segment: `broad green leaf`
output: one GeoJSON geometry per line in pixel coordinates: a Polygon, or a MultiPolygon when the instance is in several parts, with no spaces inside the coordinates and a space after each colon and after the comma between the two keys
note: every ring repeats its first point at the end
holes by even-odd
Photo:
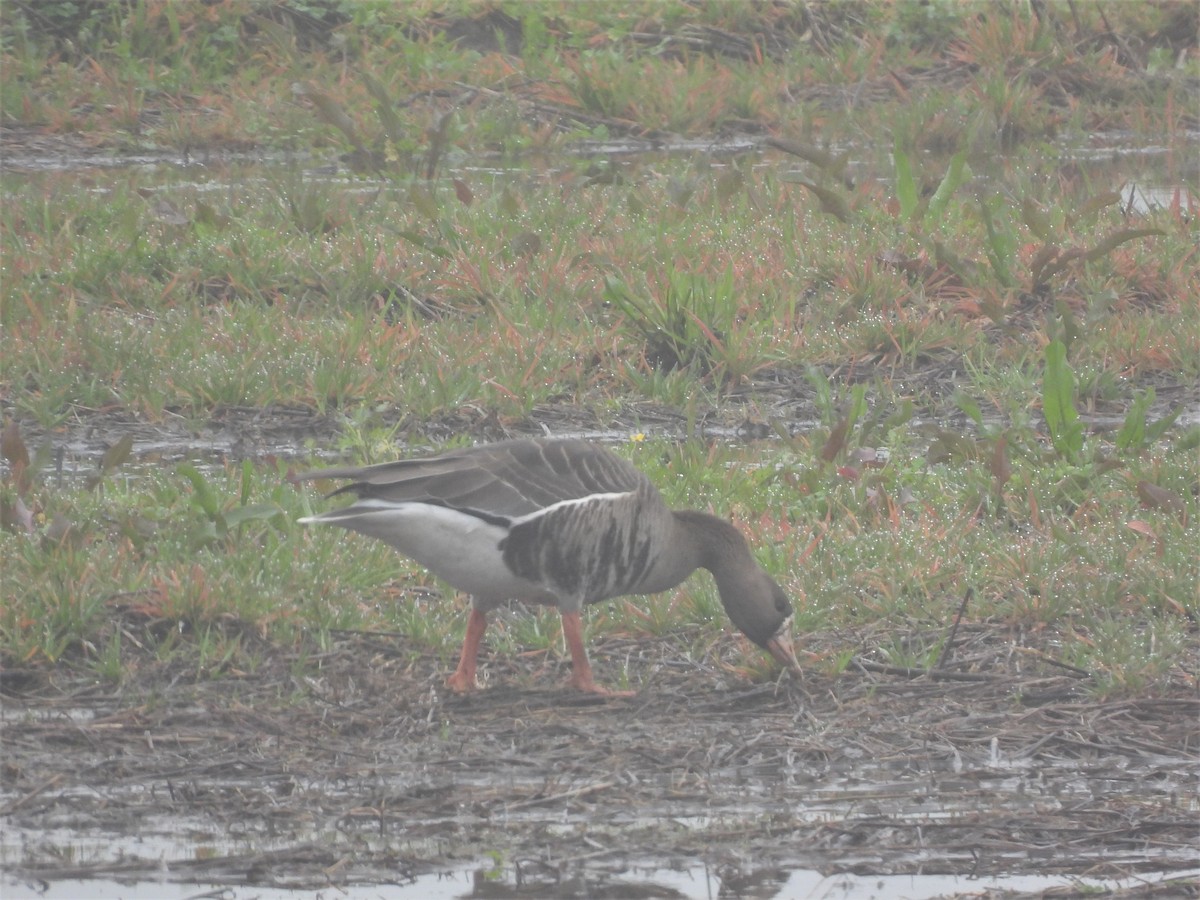
{"type": "Polygon", "coordinates": [[[773,137],[767,137],[765,143],[776,148],[812,163],[827,173],[834,176],[840,176],[845,167],[849,157],[848,151],[836,157],[821,148],[803,144],[785,138],[773,137]]]}
{"type": "Polygon", "coordinates": [[[1035,236],[1045,242],[1053,243],[1057,240],[1054,227],[1048,215],[1027,195],[1022,201],[1022,219],[1026,225],[1035,236]]]}
{"type": "Polygon", "coordinates": [[[132,434],[126,434],[115,444],[107,449],[101,459],[100,467],[103,473],[107,474],[112,472],[119,467],[129,458],[134,443],[132,434]]]}
{"type": "Polygon", "coordinates": [[[882,427],[885,432],[904,425],[911,421],[915,413],[915,407],[911,399],[905,398],[898,409],[892,412],[883,422],[882,427]]]}
{"type": "Polygon", "coordinates": [[[893,150],[893,158],[896,182],[896,191],[900,209],[901,218],[907,220],[911,218],[916,210],[919,200],[919,195],[907,156],[901,149],[897,141],[893,150]]]}
{"type": "Polygon", "coordinates": [[[971,438],[948,429],[938,428],[934,437],[926,451],[926,461],[932,465],[947,462],[959,462],[978,458],[979,450],[977,443],[971,438]]]}
{"type": "Polygon", "coordinates": [[[798,182],[818,198],[822,211],[831,214],[843,222],[849,222],[851,215],[851,207],[845,196],[838,191],[802,180],[798,182]]]}
{"type": "Polygon", "coordinates": [[[1126,229],[1111,234],[1094,247],[1087,251],[1084,255],[1085,261],[1093,261],[1106,255],[1122,243],[1143,237],[1162,235],[1166,232],[1156,228],[1148,228],[1144,229],[1126,229]]]}
{"type": "Polygon", "coordinates": [[[745,191],[745,174],[739,169],[731,167],[719,176],[716,182],[715,189],[717,198],[723,209],[727,207],[730,201],[736,196],[745,191]]]}
{"type": "Polygon", "coordinates": [[[952,398],[954,404],[978,426],[983,426],[983,418],[981,410],[977,404],[969,397],[961,391],[956,391],[952,398]]]}
{"type": "Polygon", "coordinates": [[[1068,225],[1073,225],[1075,221],[1086,220],[1093,218],[1100,211],[1106,207],[1120,202],[1121,194],[1117,191],[1110,191],[1095,196],[1084,202],[1074,217],[1068,217],[1068,225]]]}
{"type": "Polygon", "coordinates": [[[405,129],[393,106],[391,99],[383,85],[369,73],[362,71],[361,76],[364,84],[376,102],[376,113],[389,139],[396,144],[401,144],[405,138],[405,129]]]}
{"type": "Polygon", "coordinates": [[[1146,432],[1146,417],[1149,407],[1153,402],[1155,394],[1152,386],[1134,399],[1116,436],[1115,441],[1118,450],[1140,449],[1145,444],[1146,432]]]}
{"type": "Polygon", "coordinates": [[[1055,449],[1063,456],[1071,458],[1081,450],[1083,445],[1083,427],[1074,404],[1074,393],[1075,385],[1072,371],[1067,363],[1065,344],[1058,339],[1048,344],[1045,353],[1046,361],[1043,383],[1043,413],[1055,449]]]}
{"type": "Polygon", "coordinates": [[[224,514],[224,523],[226,528],[231,530],[247,522],[268,520],[282,514],[282,509],[275,503],[259,503],[233,508],[224,514]]]}
{"type": "MultiPolygon", "coordinates": [[[[1182,433],[1174,441],[1174,446],[1177,451],[1183,452],[1200,449],[1200,425],[1194,425],[1183,428],[1182,433]]],[[[1179,412],[1180,411],[1176,410],[1167,418],[1173,423],[1179,412]]]]}
{"type": "Polygon", "coordinates": [[[1060,248],[1052,244],[1046,244],[1038,251],[1030,263],[1030,268],[1034,290],[1045,283],[1049,276],[1056,270],[1053,266],[1060,256],[1060,248]]]}
{"type": "Polygon", "coordinates": [[[432,194],[424,188],[414,184],[410,188],[408,199],[421,214],[431,221],[437,223],[440,219],[440,211],[437,203],[432,194]]]}
{"type": "Polygon", "coordinates": [[[962,257],[939,238],[934,237],[933,241],[935,262],[939,265],[947,267],[965,281],[969,283],[975,281],[979,271],[979,265],[973,260],[967,259],[962,257]]]}
{"type": "Polygon", "coordinates": [[[959,151],[952,158],[948,169],[938,187],[930,199],[926,215],[932,221],[936,223],[941,221],[951,196],[971,175],[970,169],[966,164],[966,151],[959,151]]]}
{"type": "Polygon", "coordinates": [[[1145,431],[1145,441],[1147,446],[1154,444],[1172,427],[1183,410],[1183,406],[1177,406],[1162,418],[1147,424],[1145,431]]]}
{"type": "Polygon", "coordinates": [[[514,192],[506,186],[500,195],[498,205],[501,212],[508,217],[517,218],[521,213],[521,206],[514,192]]]}
{"type": "Polygon", "coordinates": [[[354,120],[339,103],[330,96],[316,89],[310,85],[305,85],[303,92],[313,104],[318,114],[319,118],[338,129],[354,147],[358,152],[365,152],[365,148],[358,134],[356,125],[354,120]]]}
{"type": "Polygon", "coordinates": [[[220,515],[220,505],[206,478],[194,465],[185,462],[180,464],[177,471],[191,482],[193,489],[193,501],[210,520],[214,520],[220,515]]]}
{"type": "Polygon", "coordinates": [[[449,259],[452,255],[450,251],[419,234],[415,232],[406,230],[397,232],[398,236],[407,241],[434,255],[444,259],[449,259]]]}
{"type": "MultiPolygon", "coordinates": [[[[1004,287],[1015,287],[1015,280],[1011,273],[1010,265],[1015,256],[1016,242],[1010,228],[1000,228],[993,218],[990,202],[981,198],[980,210],[988,236],[986,247],[993,272],[1004,287]]],[[[991,202],[1001,202],[999,197],[991,202]]]]}
{"type": "Polygon", "coordinates": [[[858,384],[853,387],[851,391],[851,400],[849,414],[851,425],[864,417],[868,411],[868,405],[865,399],[867,387],[865,384],[858,384]]]}

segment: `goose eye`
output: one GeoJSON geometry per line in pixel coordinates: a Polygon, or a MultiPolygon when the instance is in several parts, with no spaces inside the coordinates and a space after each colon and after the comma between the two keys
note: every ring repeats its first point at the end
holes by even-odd
{"type": "Polygon", "coordinates": [[[782,615],[788,615],[794,612],[791,602],[781,589],[776,585],[774,593],[774,606],[778,613],[782,615]]]}

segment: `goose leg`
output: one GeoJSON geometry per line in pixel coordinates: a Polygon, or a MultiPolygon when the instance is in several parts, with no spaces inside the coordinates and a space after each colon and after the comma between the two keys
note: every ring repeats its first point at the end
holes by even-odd
{"type": "Polygon", "coordinates": [[[446,685],[452,690],[460,693],[470,691],[476,688],[476,667],[478,650],[487,625],[486,614],[474,608],[471,611],[457,669],[446,680],[446,685]]]}
{"type": "Polygon", "coordinates": [[[633,691],[611,691],[595,683],[583,640],[581,615],[580,611],[570,612],[561,612],[563,631],[572,657],[572,675],[569,681],[570,686],[581,691],[603,695],[628,697],[637,694],[633,691]]]}

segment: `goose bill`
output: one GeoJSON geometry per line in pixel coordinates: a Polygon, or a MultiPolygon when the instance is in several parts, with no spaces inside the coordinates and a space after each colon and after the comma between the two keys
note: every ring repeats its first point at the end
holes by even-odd
{"type": "Polygon", "coordinates": [[[776,660],[797,675],[802,675],[802,671],[796,658],[793,646],[792,631],[792,620],[790,615],[775,633],[766,643],[766,648],[776,660]]]}

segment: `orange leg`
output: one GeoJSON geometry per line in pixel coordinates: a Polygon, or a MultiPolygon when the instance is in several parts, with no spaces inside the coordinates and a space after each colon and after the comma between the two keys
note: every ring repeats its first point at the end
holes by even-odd
{"type": "Polygon", "coordinates": [[[487,626],[486,614],[473,608],[470,615],[457,669],[446,680],[446,684],[451,690],[461,693],[476,689],[476,670],[478,649],[487,626]]]}
{"type": "Polygon", "coordinates": [[[581,612],[561,612],[563,630],[572,658],[572,675],[568,685],[578,690],[597,694],[613,696],[633,696],[637,693],[633,691],[611,691],[595,683],[583,640],[581,612]]]}

